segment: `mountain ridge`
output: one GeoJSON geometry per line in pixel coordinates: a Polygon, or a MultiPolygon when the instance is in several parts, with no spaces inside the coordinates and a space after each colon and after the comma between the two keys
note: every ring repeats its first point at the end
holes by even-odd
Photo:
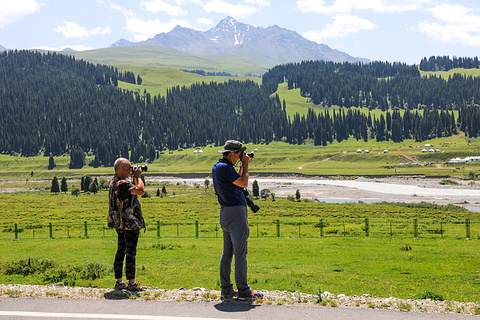
{"type": "Polygon", "coordinates": [[[266,27],[255,27],[238,21],[228,16],[208,31],[200,31],[179,26],[166,33],[160,33],[149,39],[135,43],[122,39],[109,46],[109,48],[125,46],[161,46],[175,49],[181,52],[204,56],[213,56],[218,55],[242,57],[251,60],[267,63],[270,67],[279,64],[309,60],[324,60],[338,62],[371,62],[367,59],[353,57],[344,52],[331,48],[325,44],[319,44],[309,40],[294,31],[283,28],[277,25],[266,27]]]}

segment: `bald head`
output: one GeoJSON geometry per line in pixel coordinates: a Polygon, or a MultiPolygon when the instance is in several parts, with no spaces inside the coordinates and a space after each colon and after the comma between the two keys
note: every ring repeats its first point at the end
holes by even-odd
{"type": "Polygon", "coordinates": [[[131,165],[128,159],[124,158],[119,158],[115,161],[114,165],[114,169],[116,173],[117,173],[124,169],[124,168],[128,168],[129,171],[131,166],[131,165]]]}

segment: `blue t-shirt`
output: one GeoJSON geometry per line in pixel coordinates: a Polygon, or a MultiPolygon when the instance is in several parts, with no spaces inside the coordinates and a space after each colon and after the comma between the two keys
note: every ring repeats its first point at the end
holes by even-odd
{"type": "Polygon", "coordinates": [[[235,170],[231,162],[225,159],[221,159],[215,163],[212,169],[212,175],[214,187],[219,202],[221,206],[246,206],[246,201],[245,197],[243,193],[243,189],[238,186],[232,183],[241,177],[235,170]]]}

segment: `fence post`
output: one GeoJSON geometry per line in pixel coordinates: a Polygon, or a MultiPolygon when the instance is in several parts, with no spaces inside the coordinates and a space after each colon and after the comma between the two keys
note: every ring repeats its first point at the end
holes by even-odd
{"type": "Polygon", "coordinates": [[[53,223],[49,222],[49,239],[53,239],[53,235],[52,224],[53,223]]]}
{"type": "Polygon", "coordinates": [[[368,237],[369,237],[369,219],[367,218],[365,218],[365,236],[368,237]]]}
{"type": "Polygon", "coordinates": [[[13,240],[18,240],[18,228],[17,223],[14,223],[14,229],[15,239],[13,240]]]}
{"type": "Polygon", "coordinates": [[[160,237],[160,222],[161,221],[157,220],[157,239],[161,238],[160,237]]]}
{"type": "Polygon", "coordinates": [[[84,221],[84,237],[87,238],[88,238],[88,228],[87,221],[84,221]]]}
{"type": "Polygon", "coordinates": [[[277,235],[277,237],[280,238],[280,221],[278,218],[276,221],[277,235]]]}
{"type": "Polygon", "coordinates": [[[197,220],[199,219],[195,220],[195,238],[198,239],[199,237],[199,220],[197,220]]]}
{"type": "Polygon", "coordinates": [[[323,219],[320,219],[320,237],[323,238],[324,236],[324,224],[323,219]]]}
{"type": "Polygon", "coordinates": [[[417,239],[418,239],[418,219],[416,218],[414,218],[414,238],[417,239]]]}
{"type": "Polygon", "coordinates": [[[470,219],[468,218],[466,218],[466,223],[465,221],[466,227],[466,239],[469,240],[471,239],[470,226],[470,219]]]}
{"type": "Polygon", "coordinates": [[[390,234],[392,238],[393,236],[393,230],[392,225],[392,221],[390,221],[390,234]]]}
{"type": "Polygon", "coordinates": [[[442,239],[444,238],[443,231],[443,221],[441,221],[440,224],[440,231],[442,239]]]}

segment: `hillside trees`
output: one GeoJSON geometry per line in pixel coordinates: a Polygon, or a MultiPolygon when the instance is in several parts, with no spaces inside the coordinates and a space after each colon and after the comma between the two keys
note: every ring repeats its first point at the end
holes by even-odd
{"type": "Polygon", "coordinates": [[[480,99],[480,90],[476,90],[480,85],[480,77],[473,77],[456,74],[447,80],[434,76],[421,77],[417,67],[398,63],[373,62],[369,64],[352,63],[337,63],[321,61],[308,61],[310,62],[293,63],[274,67],[263,76],[262,83],[268,84],[272,94],[276,91],[276,87],[272,87],[271,82],[279,83],[287,81],[290,87],[300,88],[302,96],[310,98],[314,104],[329,106],[334,105],[348,108],[353,107],[366,107],[372,109],[378,108],[384,110],[397,108],[410,110],[421,108],[451,110],[480,99]]]}
{"type": "Polygon", "coordinates": [[[121,73],[113,67],[95,65],[61,55],[19,51],[0,53],[0,153],[17,153],[28,156],[40,154],[56,156],[70,153],[72,168],[82,168],[86,153],[94,154],[93,166],[112,166],[116,158],[123,156],[133,163],[153,161],[160,150],[202,146],[211,143],[222,146],[227,139],[235,139],[248,143],[279,141],[298,144],[310,141],[319,146],[351,138],[367,141],[371,139],[400,141],[412,138],[418,141],[439,136],[447,136],[457,132],[457,124],[451,109],[460,107],[459,125],[473,135],[478,134],[480,127],[472,122],[477,116],[476,107],[467,108],[476,98],[479,79],[454,75],[447,82],[438,78],[420,79],[417,68],[402,64],[374,63],[369,65],[325,62],[306,62],[275,67],[264,75],[262,87],[251,81],[231,81],[220,83],[198,83],[189,87],[179,86],[168,89],[166,96],[152,96],[148,93],[132,92],[116,88],[114,84],[128,73],[121,73]],[[285,79],[290,79],[292,87],[300,87],[301,93],[326,106],[335,104],[347,107],[316,112],[311,110],[305,115],[296,114],[291,118],[287,117],[285,102],[270,93],[285,79]],[[376,117],[358,110],[354,106],[385,109],[386,113],[376,117]],[[456,95],[453,100],[446,99],[444,93],[454,90],[456,95]],[[413,102],[422,109],[410,109],[413,102]],[[415,90],[422,85],[425,91],[415,90]]]}

